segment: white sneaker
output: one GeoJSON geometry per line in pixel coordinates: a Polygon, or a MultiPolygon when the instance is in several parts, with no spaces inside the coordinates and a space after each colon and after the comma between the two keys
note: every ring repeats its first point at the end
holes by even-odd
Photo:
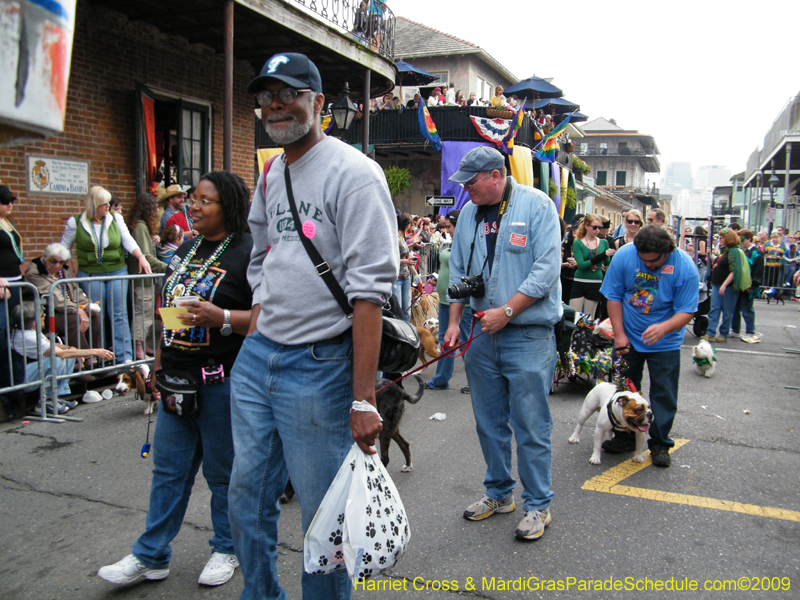
{"type": "Polygon", "coordinates": [[[543,534],[545,529],[551,522],[551,516],[549,508],[540,511],[536,510],[526,511],[523,519],[520,523],[515,533],[517,539],[532,540],[539,539],[543,534]]]}
{"type": "Polygon", "coordinates": [[[235,555],[214,552],[204,568],[198,580],[198,584],[209,586],[218,586],[224,584],[232,578],[235,570],[239,565],[239,561],[235,555]]]}
{"type": "Polygon", "coordinates": [[[115,564],[102,567],[98,572],[98,576],[107,581],[118,584],[127,584],[136,583],[143,580],[164,580],[169,574],[169,569],[152,569],[142,564],[132,553],[115,564]]]}

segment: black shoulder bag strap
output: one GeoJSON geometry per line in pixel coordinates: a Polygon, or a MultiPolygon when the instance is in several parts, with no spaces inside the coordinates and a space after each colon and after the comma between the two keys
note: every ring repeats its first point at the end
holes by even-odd
{"type": "Polygon", "coordinates": [[[333,275],[329,265],[321,256],[309,238],[304,234],[295,202],[292,189],[291,180],[288,162],[285,165],[285,179],[288,198],[295,228],[306,251],[312,262],[317,273],[323,280],[348,318],[352,318],[353,313],[353,309],[350,305],[344,292],[340,285],[333,275]]]}

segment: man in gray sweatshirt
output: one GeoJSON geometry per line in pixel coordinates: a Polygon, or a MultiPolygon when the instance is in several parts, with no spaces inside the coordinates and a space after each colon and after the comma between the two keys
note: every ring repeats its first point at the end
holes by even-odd
{"type": "MultiPolygon", "coordinates": [[[[326,492],[354,441],[370,455],[382,424],[375,408],[374,384],[381,340],[381,305],[388,299],[399,268],[395,213],[383,172],[376,163],[346,144],[323,134],[319,118],[325,102],[318,68],[303,54],[283,53],[272,57],[247,88],[260,102],[264,127],[272,139],[284,148],[284,154],[266,166],[259,179],[248,219],[254,241],[248,275],[253,292],[253,313],[250,330],[232,372],[231,401],[235,458],[229,491],[229,511],[234,543],[245,580],[242,599],[285,597],[277,578],[278,500],[290,476],[301,506],[303,533],[307,530],[326,492]],[[289,205],[287,183],[291,186],[302,230],[327,263],[353,309],[352,319],[348,318],[316,270],[301,241],[289,205]]],[[[304,599],[349,598],[352,587],[344,569],[327,575],[302,575],[304,599]]]]}

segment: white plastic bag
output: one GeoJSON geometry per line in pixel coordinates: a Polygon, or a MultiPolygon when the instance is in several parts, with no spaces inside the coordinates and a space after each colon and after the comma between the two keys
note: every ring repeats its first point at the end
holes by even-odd
{"type": "Polygon", "coordinates": [[[406,513],[396,488],[377,455],[366,455],[354,444],[324,498],[306,534],[304,542],[304,565],[306,572],[313,574],[329,573],[345,565],[351,579],[365,579],[393,566],[404,552],[410,539],[410,530],[406,513]]]}

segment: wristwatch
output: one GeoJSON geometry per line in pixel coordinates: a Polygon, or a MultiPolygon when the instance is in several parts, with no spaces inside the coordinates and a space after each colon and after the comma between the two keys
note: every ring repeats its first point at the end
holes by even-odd
{"type": "Polygon", "coordinates": [[[503,307],[502,307],[506,315],[511,319],[514,315],[514,311],[511,307],[504,303],[503,307]]]}
{"type": "Polygon", "coordinates": [[[231,314],[229,309],[223,309],[223,324],[220,331],[223,336],[229,336],[233,331],[231,324],[231,314]]]}

